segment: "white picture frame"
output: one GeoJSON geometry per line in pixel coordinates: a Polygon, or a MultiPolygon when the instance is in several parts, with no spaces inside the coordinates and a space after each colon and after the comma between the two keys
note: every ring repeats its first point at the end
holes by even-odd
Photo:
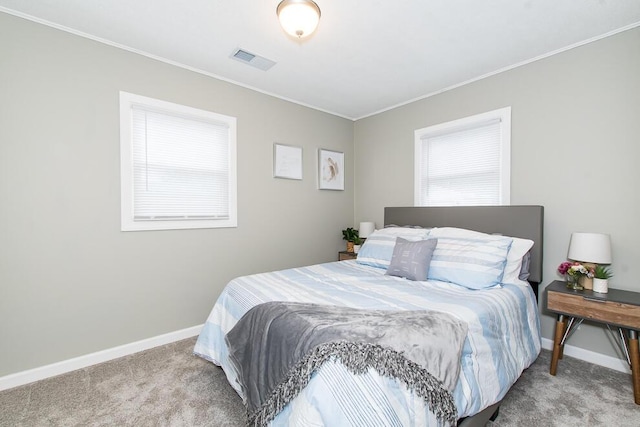
{"type": "Polygon", "coordinates": [[[344,191],[344,179],[345,175],[344,166],[344,153],[320,148],[318,151],[318,187],[322,190],[331,190],[344,191]]]}
{"type": "Polygon", "coordinates": [[[277,143],[274,143],[273,160],[273,177],[276,178],[298,180],[303,180],[302,157],[302,147],[295,146],[277,143]]]}

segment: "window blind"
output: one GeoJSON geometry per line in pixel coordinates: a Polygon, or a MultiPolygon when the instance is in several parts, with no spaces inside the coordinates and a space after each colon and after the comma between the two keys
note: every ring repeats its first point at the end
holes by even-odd
{"type": "Polygon", "coordinates": [[[228,219],[230,214],[229,209],[229,171],[230,167],[229,140],[229,128],[227,124],[197,118],[185,117],[134,105],[132,109],[133,193],[133,215],[135,221],[207,219],[228,219]]]}
{"type": "Polygon", "coordinates": [[[502,205],[501,146],[501,119],[486,121],[435,133],[427,133],[421,136],[420,147],[421,156],[418,166],[420,171],[419,182],[419,204],[426,206],[485,205],[502,205]]]}

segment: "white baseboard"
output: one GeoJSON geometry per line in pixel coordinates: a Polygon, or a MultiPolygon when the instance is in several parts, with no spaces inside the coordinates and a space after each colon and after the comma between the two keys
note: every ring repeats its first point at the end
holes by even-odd
{"type": "MultiPolygon", "coordinates": [[[[570,345],[565,345],[563,354],[591,363],[612,369],[624,373],[631,374],[631,370],[625,360],[605,355],[570,345]]],[[[553,340],[545,338],[542,338],[542,346],[544,349],[551,350],[553,349],[553,340]]]]}
{"type": "MultiPolygon", "coordinates": [[[[0,378],[0,391],[48,378],[139,352],[199,335],[203,324],[150,338],[78,357],[52,364],[5,376],[0,378]]],[[[624,360],[565,344],[564,353],[568,356],[573,357],[618,371],[629,374],[631,373],[628,364],[624,360]]],[[[542,348],[552,350],[554,341],[542,337],[542,348]]]]}
{"type": "Polygon", "coordinates": [[[198,335],[204,325],[199,325],[188,328],[127,344],[97,352],[32,369],[5,376],[0,378],[0,391],[59,375],[100,363],[115,359],[149,349],[185,339],[198,335]]]}

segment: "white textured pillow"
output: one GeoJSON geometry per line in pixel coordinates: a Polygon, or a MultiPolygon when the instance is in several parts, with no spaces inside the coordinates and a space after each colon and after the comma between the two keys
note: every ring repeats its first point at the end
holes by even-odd
{"type": "Polygon", "coordinates": [[[522,283],[522,280],[519,278],[522,266],[524,256],[530,251],[534,244],[532,240],[508,236],[494,235],[466,229],[451,227],[440,227],[438,228],[433,228],[430,233],[430,237],[452,237],[469,238],[498,239],[508,238],[512,239],[512,243],[507,255],[507,259],[501,283],[516,284],[522,283]]]}
{"type": "Polygon", "coordinates": [[[422,239],[426,238],[430,234],[431,228],[419,228],[403,227],[397,226],[399,227],[386,227],[382,229],[376,230],[371,234],[400,237],[407,239],[409,238],[422,239]]]}
{"type": "Polygon", "coordinates": [[[396,241],[398,237],[411,241],[425,240],[429,234],[430,229],[418,229],[399,227],[392,227],[379,230],[375,230],[365,241],[358,253],[357,258],[358,263],[386,269],[389,267],[396,241]]]}

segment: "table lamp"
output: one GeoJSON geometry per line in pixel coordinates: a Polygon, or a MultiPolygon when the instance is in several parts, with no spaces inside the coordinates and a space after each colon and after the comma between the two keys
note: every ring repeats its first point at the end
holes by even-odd
{"type": "Polygon", "coordinates": [[[359,237],[363,239],[365,239],[371,235],[375,230],[375,223],[373,222],[360,222],[359,227],[359,237]]]}
{"type": "MultiPolygon", "coordinates": [[[[567,258],[574,261],[578,261],[588,268],[595,268],[595,264],[610,264],[612,261],[610,235],[606,234],[574,232],[571,236],[567,258]]],[[[581,278],[583,289],[593,290],[593,282],[591,278],[584,277],[581,278]]]]}

